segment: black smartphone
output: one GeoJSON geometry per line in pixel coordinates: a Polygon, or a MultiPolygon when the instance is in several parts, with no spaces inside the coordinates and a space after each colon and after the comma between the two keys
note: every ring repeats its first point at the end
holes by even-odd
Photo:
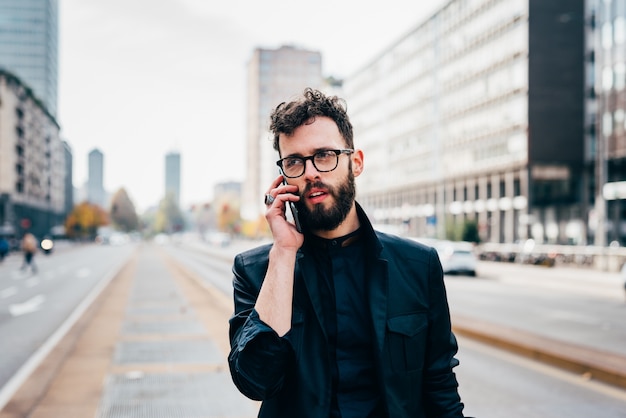
{"type": "MultiPolygon", "coordinates": [[[[287,202],[290,209],[292,215],[293,221],[298,232],[302,234],[302,230],[298,212],[297,208],[294,202],[288,201],[290,202],[287,202]]],[[[283,185],[287,185],[288,184],[285,177],[282,173],[282,171],[281,170],[281,175],[283,175],[283,185]]]]}

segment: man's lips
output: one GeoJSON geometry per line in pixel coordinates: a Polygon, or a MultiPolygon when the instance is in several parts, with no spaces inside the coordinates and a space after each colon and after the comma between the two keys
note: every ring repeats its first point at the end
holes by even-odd
{"type": "Polygon", "coordinates": [[[323,201],[328,194],[325,190],[321,190],[317,189],[313,190],[307,194],[307,200],[314,204],[323,201]]]}

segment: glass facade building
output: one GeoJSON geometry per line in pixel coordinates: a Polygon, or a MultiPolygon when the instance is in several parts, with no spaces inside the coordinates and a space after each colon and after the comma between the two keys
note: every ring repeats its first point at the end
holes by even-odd
{"type": "Polygon", "coordinates": [[[95,204],[105,209],[106,201],[106,193],[104,187],[104,154],[98,149],[92,149],[88,155],[88,168],[87,191],[87,199],[90,203],[95,204]]]}
{"type": "Polygon", "coordinates": [[[165,196],[171,195],[177,207],[180,207],[181,179],[181,157],[179,152],[171,152],[165,155],[165,196]]]}
{"type": "Polygon", "coordinates": [[[366,66],[344,81],[344,89],[355,131],[355,143],[365,151],[366,170],[357,180],[358,199],[378,224],[397,225],[407,235],[443,238],[470,221],[477,223],[482,241],[501,243],[533,238],[539,242],[582,242],[586,240],[585,219],[588,209],[582,204],[586,170],[584,124],[584,0],[452,0],[380,54],[366,66]]]}
{"type": "Polygon", "coordinates": [[[58,60],[58,0],[1,0],[0,5],[0,67],[18,76],[22,82],[33,90],[35,97],[42,101],[46,107],[47,111],[56,117],[57,109],[58,60]]]}
{"type": "Polygon", "coordinates": [[[595,64],[595,89],[592,95],[595,102],[593,108],[595,117],[597,137],[596,146],[597,175],[596,190],[596,224],[606,235],[601,243],[618,242],[623,246],[626,242],[626,206],[623,201],[626,197],[626,0],[589,0],[590,25],[596,35],[592,38],[595,64]]]}

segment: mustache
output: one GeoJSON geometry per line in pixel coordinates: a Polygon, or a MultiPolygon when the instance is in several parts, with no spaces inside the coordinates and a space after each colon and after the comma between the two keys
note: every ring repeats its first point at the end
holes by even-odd
{"type": "Polygon", "coordinates": [[[327,185],[320,181],[315,181],[317,182],[309,183],[307,184],[300,194],[302,198],[314,188],[326,189],[331,194],[333,194],[333,188],[327,185]]]}

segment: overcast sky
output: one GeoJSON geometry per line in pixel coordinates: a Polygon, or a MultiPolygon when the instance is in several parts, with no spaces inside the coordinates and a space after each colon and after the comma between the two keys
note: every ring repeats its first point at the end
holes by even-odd
{"type": "Polygon", "coordinates": [[[59,122],[62,136],[72,147],[74,159],[74,185],[80,188],[87,179],[87,154],[94,148],[100,149],[105,155],[105,188],[112,193],[124,186],[139,210],[157,204],[164,194],[164,156],[171,150],[180,151],[182,161],[182,183],[181,198],[183,206],[210,200],[215,182],[231,180],[242,181],[245,175],[244,161],[246,64],[255,47],[274,48],[288,44],[322,52],[323,74],[343,78],[363,67],[379,53],[433,13],[444,1],[415,2],[406,0],[363,1],[320,0],[313,2],[278,0],[60,0],[59,122]]]}

